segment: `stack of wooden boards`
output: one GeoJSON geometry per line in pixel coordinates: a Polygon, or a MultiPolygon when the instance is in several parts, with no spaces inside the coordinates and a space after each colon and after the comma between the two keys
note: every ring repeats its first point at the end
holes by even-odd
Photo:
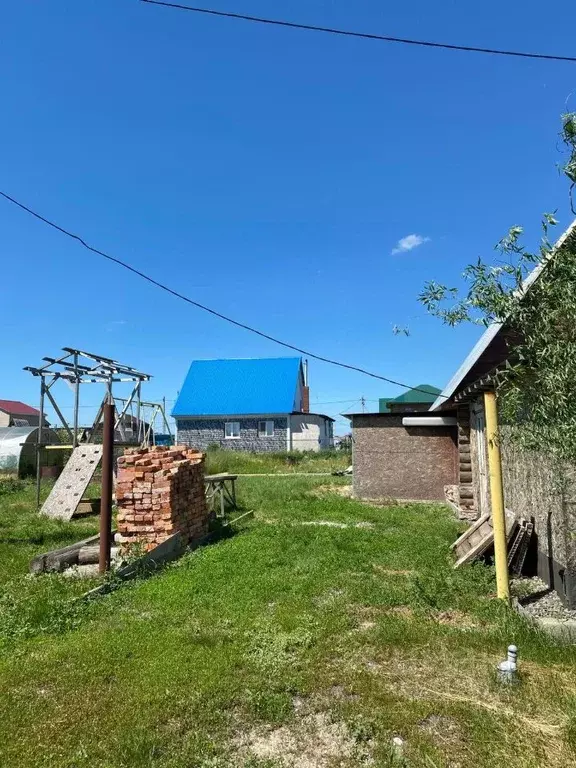
{"type": "MultiPolygon", "coordinates": [[[[478,558],[485,554],[494,542],[494,534],[491,515],[487,513],[478,519],[451,547],[457,558],[454,568],[457,568],[478,558]]],[[[506,509],[506,528],[508,544],[508,564],[511,571],[516,574],[520,574],[522,570],[530,540],[533,532],[533,523],[524,519],[516,520],[510,511],[506,509]]]]}

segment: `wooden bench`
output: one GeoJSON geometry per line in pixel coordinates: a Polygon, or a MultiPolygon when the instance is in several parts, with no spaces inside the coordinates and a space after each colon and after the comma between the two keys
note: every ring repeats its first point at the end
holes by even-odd
{"type": "Polygon", "coordinates": [[[237,509],[235,482],[239,476],[227,473],[219,473],[221,474],[208,475],[204,478],[206,494],[206,498],[209,510],[215,513],[220,517],[224,518],[226,514],[226,510],[227,506],[232,509],[237,509]]]}

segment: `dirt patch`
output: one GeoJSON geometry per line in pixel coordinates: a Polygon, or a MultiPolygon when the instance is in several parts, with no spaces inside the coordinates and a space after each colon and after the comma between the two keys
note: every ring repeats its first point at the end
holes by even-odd
{"type": "Polygon", "coordinates": [[[433,619],[438,623],[444,625],[451,626],[458,629],[466,630],[470,630],[482,627],[485,624],[474,618],[469,615],[457,610],[450,610],[448,611],[437,611],[432,614],[433,619]]]}
{"type": "Polygon", "coordinates": [[[358,695],[349,692],[344,686],[336,684],[329,688],[327,694],[329,698],[338,700],[349,701],[354,701],[359,699],[358,695]]]}
{"type": "Polygon", "coordinates": [[[432,713],[418,723],[419,729],[431,736],[436,743],[444,745],[447,742],[453,743],[462,741],[462,732],[459,723],[453,718],[443,715],[432,713]]]}
{"type": "Polygon", "coordinates": [[[258,521],[262,523],[272,525],[303,526],[311,526],[328,527],[338,529],[347,529],[351,528],[362,529],[374,529],[376,524],[366,521],[361,521],[357,523],[347,523],[335,521],[325,520],[299,521],[288,521],[270,518],[262,518],[258,521]]]}
{"type": "Polygon", "coordinates": [[[285,768],[329,768],[353,764],[358,766],[372,764],[368,744],[359,745],[353,737],[345,723],[332,721],[326,713],[321,712],[308,715],[292,724],[273,729],[253,729],[236,740],[238,755],[245,758],[255,757],[261,760],[270,760],[285,768]]]}
{"type": "Polygon", "coordinates": [[[327,495],[338,495],[345,498],[352,498],[352,485],[321,485],[312,490],[311,494],[318,497],[324,497],[327,495]]]}
{"type": "Polygon", "coordinates": [[[358,627],[359,632],[360,631],[368,631],[376,626],[376,623],[373,621],[363,621],[358,627]]]}

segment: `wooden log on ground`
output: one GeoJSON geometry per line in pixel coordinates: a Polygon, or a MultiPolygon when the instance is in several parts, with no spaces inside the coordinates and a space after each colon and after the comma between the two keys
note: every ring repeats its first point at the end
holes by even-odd
{"type": "Polygon", "coordinates": [[[78,553],[82,548],[96,543],[99,539],[99,535],[96,535],[63,548],[38,555],[31,561],[30,568],[30,572],[37,574],[44,572],[57,572],[62,570],[65,566],[69,567],[78,563],[78,553]]]}
{"type": "Polygon", "coordinates": [[[99,546],[87,546],[79,550],[78,555],[78,565],[94,564],[99,562],[99,546]]]}
{"type": "Polygon", "coordinates": [[[96,545],[99,540],[99,533],[93,536],[63,548],[38,555],[31,561],[29,571],[34,574],[39,574],[45,572],[60,572],[66,568],[78,565],[79,551],[85,548],[90,548],[96,545]]]}
{"type": "MultiPolygon", "coordinates": [[[[78,565],[84,565],[99,563],[99,546],[86,546],[78,551],[78,565]]],[[[118,552],[118,547],[111,547],[111,558],[114,559],[118,552]]]]}

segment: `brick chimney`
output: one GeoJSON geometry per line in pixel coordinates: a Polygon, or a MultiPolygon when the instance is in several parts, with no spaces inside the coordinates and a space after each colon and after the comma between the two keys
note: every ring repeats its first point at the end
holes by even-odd
{"type": "Polygon", "coordinates": [[[308,374],[308,360],[304,360],[303,365],[303,379],[304,379],[302,391],[302,400],[301,407],[303,413],[310,413],[310,394],[308,374]]]}
{"type": "Polygon", "coordinates": [[[310,392],[308,386],[304,386],[302,390],[302,402],[301,407],[303,413],[310,413],[310,392]]]}

